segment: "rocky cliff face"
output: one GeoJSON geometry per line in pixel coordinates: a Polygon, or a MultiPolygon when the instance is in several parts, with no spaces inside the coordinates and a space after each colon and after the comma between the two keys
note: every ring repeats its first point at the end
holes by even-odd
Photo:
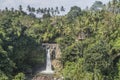
{"type": "Polygon", "coordinates": [[[55,71],[57,71],[61,70],[62,66],[60,59],[61,57],[61,52],[58,44],[56,44],[54,49],[51,54],[52,58],[52,65],[55,71]]]}

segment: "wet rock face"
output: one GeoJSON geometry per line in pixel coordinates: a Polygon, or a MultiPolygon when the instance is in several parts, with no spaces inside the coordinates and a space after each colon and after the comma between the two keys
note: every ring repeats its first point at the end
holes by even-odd
{"type": "Polygon", "coordinates": [[[60,61],[56,59],[54,60],[52,60],[52,64],[54,68],[54,69],[58,71],[62,69],[62,66],[60,61]]]}
{"type": "Polygon", "coordinates": [[[56,45],[55,49],[52,51],[51,56],[53,57],[51,63],[52,61],[52,65],[54,69],[55,70],[59,71],[62,67],[60,59],[61,57],[61,52],[59,46],[60,45],[56,45]]]}

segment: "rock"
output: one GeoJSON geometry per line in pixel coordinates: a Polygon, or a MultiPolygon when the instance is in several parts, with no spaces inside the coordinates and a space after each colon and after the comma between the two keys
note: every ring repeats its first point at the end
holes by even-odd
{"type": "Polygon", "coordinates": [[[60,61],[55,59],[55,60],[52,61],[52,63],[53,67],[57,70],[59,70],[63,67],[62,66],[60,61]]]}
{"type": "Polygon", "coordinates": [[[36,76],[31,80],[54,80],[52,76],[50,75],[38,75],[40,76],[36,76]]]}

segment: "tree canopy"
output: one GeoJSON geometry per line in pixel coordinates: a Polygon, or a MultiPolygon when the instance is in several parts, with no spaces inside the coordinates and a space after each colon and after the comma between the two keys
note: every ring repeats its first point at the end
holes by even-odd
{"type": "Polygon", "coordinates": [[[76,6],[71,7],[70,11],[65,15],[59,16],[58,14],[65,11],[65,8],[63,6],[59,8],[60,7],[50,8],[41,8],[35,9],[35,8],[28,5],[27,10],[29,11],[27,12],[23,11],[23,9],[21,5],[19,6],[19,10],[15,10],[14,8],[8,9],[7,6],[4,10],[0,10],[0,66],[0,80],[25,80],[26,73],[32,73],[33,69],[35,65],[39,65],[43,66],[45,62],[45,51],[42,47],[41,44],[45,42],[50,43],[58,43],[61,50],[62,55],[60,60],[61,60],[63,67],[63,69],[59,72],[65,79],[66,80],[87,80],[85,79],[94,80],[119,80],[120,78],[120,0],[113,0],[108,3],[109,4],[104,5],[101,1],[97,1],[93,4],[91,8],[89,8],[86,10],[82,10],[80,7],[76,6]],[[41,19],[35,15],[42,15],[41,19]],[[97,8],[101,8],[100,10],[97,8]]]}

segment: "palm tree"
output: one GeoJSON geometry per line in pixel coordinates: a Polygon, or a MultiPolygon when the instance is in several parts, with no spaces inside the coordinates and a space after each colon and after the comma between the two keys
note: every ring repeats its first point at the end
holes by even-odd
{"type": "Polygon", "coordinates": [[[49,13],[50,12],[50,8],[48,8],[49,13]]]}
{"type": "Polygon", "coordinates": [[[58,14],[61,12],[59,12],[59,8],[57,6],[55,11],[57,15],[58,14]]]}
{"type": "Polygon", "coordinates": [[[116,8],[117,0],[112,0],[113,9],[113,13],[116,13],[116,8]]]}
{"type": "Polygon", "coordinates": [[[37,14],[41,13],[41,9],[39,7],[36,11],[37,14]]]}
{"type": "Polygon", "coordinates": [[[29,4],[27,7],[28,12],[31,12],[32,10],[29,4]]]}
{"type": "Polygon", "coordinates": [[[22,12],[22,8],[23,9],[21,4],[20,6],[19,4],[19,11],[22,12]]]}
{"type": "Polygon", "coordinates": [[[53,17],[54,14],[54,11],[53,6],[50,10],[50,11],[53,17]]]}
{"type": "Polygon", "coordinates": [[[44,13],[47,13],[47,8],[44,8],[44,13]]]}
{"type": "Polygon", "coordinates": [[[33,6],[31,9],[32,14],[33,13],[35,12],[35,8],[33,6]]]}
{"type": "Polygon", "coordinates": [[[61,11],[63,11],[64,13],[65,9],[62,5],[61,7],[61,11]]]}
{"type": "Polygon", "coordinates": [[[44,12],[43,9],[44,8],[40,9],[41,14],[45,13],[44,12]]]}
{"type": "Polygon", "coordinates": [[[6,6],[5,11],[8,11],[8,7],[7,8],[6,6]]]}
{"type": "Polygon", "coordinates": [[[14,12],[14,8],[12,6],[11,11],[14,12]]]}

